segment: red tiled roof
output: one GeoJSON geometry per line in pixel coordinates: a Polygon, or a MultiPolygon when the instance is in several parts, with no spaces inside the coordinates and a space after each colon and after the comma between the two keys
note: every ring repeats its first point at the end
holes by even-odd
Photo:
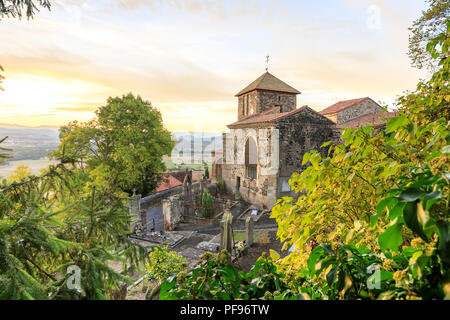
{"type": "Polygon", "coordinates": [[[368,126],[372,126],[376,128],[386,125],[387,120],[397,115],[398,112],[394,111],[395,112],[387,112],[373,113],[365,115],[345,123],[335,126],[340,129],[346,128],[356,128],[368,126]]]}
{"type": "Polygon", "coordinates": [[[170,174],[172,176],[176,179],[182,182],[184,182],[184,180],[186,175],[186,171],[184,170],[180,170],[176,171],[166,171],[166,175],[170,174]]]}
{"type": "Polygon", "coordinates": [[[284,92],[296,94],[300,94],[300,92],[279,79],[274,76],[268,72],[266,72],[234,96],[239,96],[248,92],[255,90],[267,90],[271,91],[284,92]]]}
{"type": "Polygon", "coordinates": [[[293,110],[289,112],[277,113],[272,113],[274,108],[270,109],[265,112],[252,115],[246,117],[242,119],[227,126],[229,128],[254,124],[261,123],[269,123],[273,121],[279,120],[297,113],[307,109],[313,112],[318,113],[312,109],[307,106],[303,106],[303,107],[293,110]]]}
{"type": "Polygon", "coordinates": [[[371,99],[368,97],[364,97],[366,98],[362,98],[354,99],[350,100],[340,101],[330,106],[319,112],[319,113],[323,115],[335,113],[341,111],[354,105],[367,99],[371,99]]]}
{"type": "Polygon", "coordinates": [[[162,181],[159,184],[156,190],[156,192],[159,192],[176,187],[182,185],[183,183],[171,175],[169,175],[164,177],[163,177],[162,181]]]}

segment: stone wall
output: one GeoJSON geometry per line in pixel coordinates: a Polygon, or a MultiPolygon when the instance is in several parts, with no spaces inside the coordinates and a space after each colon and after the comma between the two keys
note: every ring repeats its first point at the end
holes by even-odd
{"type": "Polygon", "coordinates": [[[271,208],[276,200],[277,171],[269,172],[266,170],[273,166],[278,166],[278,163],[272,163],[270,159],[261,156],[264,150],[276,145],[275,141],[279,137],[270,134],[272,127],[261,127],[257,128],[231,129],[228,137],[228,143],[224,134],[224,157],[222,167],[222,177],[228,190],[235,193],[240,193],[243,198],[261,208],[271,208]],[[256,179],[247,177],[245,162],[245,141],[250,137],[255,140],[258,147],[258,158],[256,179]],[[239,189],[237,185],[239,180],[239,189]]]}
{"type": "Polygon", "coordinates": [[[258,91],[258,98],[257,113],[261,113],[267,110],[276,106],[280,106],[280,112],[288,112],[296,109],[296,94],[285,93],[268,91],[258,91]]]}
{"type": "Polygon", "coordinates": [[[140,220],[141,207],[140,204],[141,196],[139,195],[135,195],[131,197],[129,205],[129,212],[131,219],[130,227],[130,231],[135,230],[136,225],[140,220]]]}
{"type": "Polygon", "coordinates": [[[239,120],[251,114],[250,111],[252,107],[254,111],[254,113],[257,109],[258,101],[258,97],[257,90],[253,91],[245,94],[238,97],[238,120],[239,120]]]}
{"type": "MultiPolygon", "coordinates": [[[[280,132],[280,176],[290,176],[294,171],[302,170],[301,164],[304,154],[312,149],[319,150],[322,144],[332,139],[333,133],[334,123],[311,109],[306,108],[302,111],[285,118],[279,120],[275,122],[275,126],[280,132]]],[[[321,152],[325,157],[327,153],[327,148],[321,148],[321,152]]]]}
{"type": "Polygon", "coordinates": [[[368,98],[356,104],[337,113],[337,124],[342,124],[362,116],[368,114],[382,112],[383,108],[374,101],[372,99],[368,98]]]}
{"type": "Polygon", "coordinates": [[[294,194],[290,191],[286,191],[286,182],[291,176],[293,172],[302,172],[307,167],[301,165],[304,154],[314,149],[319,151],[323,156],[327,156],[328,148],[319,148],[324,143],[333,139],[333,133],[334,123],[328,119],[309,108],[305,108],[304,110],[285,118],[279,120],[275,123],[275,127],[279,129],[280,135],[280,141],[279,152],[280,156],[279,175],[279,179],[277,189],[277,196],[280,197],[294,194]]]}
{"type": "MultiPolygon", "coordinates": [[[[151,207],[155,206],[161,203],[162,201],[163,200],[168,198],[172,196],[182,194],[183,189],[181,188],[184,186],[179,186],[159,192],[153,194],[145,197],[140,200],[140,205],[141,209],[147,209],[151,207]]],[[[192,185],[194,191],[196,190],[200,190],[201,188],[201,182],[193,182],[192,185]]]]}
{"type": "Polygon", "coordinates": [[[166,199],[162,200],[163,222],[165,231],[170,231],[174,230],[178,223],[182,222],[183,211],[182,200],[177,197],[179,196],[173,196],[166,199]]]}
{"type": "Polygon", "coordinates": [[[238,120],[239,120],[251,114],[251,109],[255,113],[261,113],[267,110],[276,106],[280,106],[282,112],[286,112],[294,110],[296,107],[296,94],[287,93],[270,91],[262,90],[255,90],[245,94],[238,97],[238,120]],[[247,98],[248,100],[248,107],[247,104],[247,98]],[[245,105],[243,104],[245,99],[245,105]]]}

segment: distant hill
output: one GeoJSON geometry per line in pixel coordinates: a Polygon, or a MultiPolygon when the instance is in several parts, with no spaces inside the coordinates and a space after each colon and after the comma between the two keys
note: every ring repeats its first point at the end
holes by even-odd
{"type": "Polygon", "coordinates": [[[7,136],[9,137],[0,145],[3,147],[12,149],[13,150],[9,153],[14,157],[8,160],[37,160],[45,158],[47,152],[55,150],[59,146],[58,127],[47,126],[29,127],[20,125],[0,124],[0,138],[7,136]]]}
{"type": "MultiPolygon", "coordinates": [[[[8,161],[23,160],[37,160],[44,159],[47,153],[56,149],[59,146],[58,127],[50,126],[39,126],[33,127],[14,124],[0,124],[0,138],[7,136],[9,137],[2,143],[2,147],[9,148],[13,150],[10,154],[14,157],[8,161]]],[[[201,158],[210,163],[211,150],[222,149],[222,133],[202,133],[180,132],[173,132],[172,135],[178,141],[172,153],[172,158],[184,158],[184,162],[189,162],[191,155],[191,140],[193,136],[194,150],[195,154],[202,154],[201,158]]]]}
{"type": "Polygon", "coordinates": [[[0,123],[0,127],[9,128],[18,128],[37,129],[53,129],[57,130],[60,128],[57,126],[46,125],[34,126],[28,126],[17,124],[12,124],[0,123]]]}
{"type": "Polygon", "coordinates": [[[211,163],[211,151],[219,149],[222,149],[222,133],[200,133],[178,132],[173,132],[172,135],[176,138],[177,142],[172,152],[172,160],[178,163],[192,163],[193,158],[195,163],[200,163],[204,162],[211,163]]]}

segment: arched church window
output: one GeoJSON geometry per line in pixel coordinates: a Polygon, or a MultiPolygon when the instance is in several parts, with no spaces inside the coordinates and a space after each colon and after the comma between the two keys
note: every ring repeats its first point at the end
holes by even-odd
{"type": "Polygon", "coordinates": [[[245,161],[246,175],[247,177],[252,179],[256,179],[257,173],[257,146],[256,142],[253,137],[249,137],[246,142],[245,145],[245,161]]]}

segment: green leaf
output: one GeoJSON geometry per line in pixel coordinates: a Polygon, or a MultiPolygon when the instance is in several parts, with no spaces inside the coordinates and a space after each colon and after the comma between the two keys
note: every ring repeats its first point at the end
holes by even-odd
{"type": "Polygon", "coordinates": [[[402,115],[403,116],[394,117],[389,120],[386,126],[386,132],[388,133],[392,132],[396,130],[402,126],[407,125],[409,121],[406,116],[402,115]]]}
{"type": "Polygon", "coordinates": [[[378,300],[390,300],[395,296],[396,292],[392,290],[393,291],[387,291],[383,292],[378,296],[378,300]]]}
{"type": "Polygon", "coordinates": [[[446,154],[450,154],[450,145],[445,145],[447,146],[444,146],[441,150],[442,153],[446,154]]]}
{"type": "Polygon", "coordinates": [[[439,232],[439,240],[438,251],[439,255],[444,263],[449,269],[450,265],[450,222],[446,221],[437,221],[436,224],[438,228],[439,232]]]}
{"type": "Polygon", "coordinates": [[[437,190],[439,191],[434,191],[430,193],[426,194],[424,198],[425,210],[429,210],[433,204],[437,202],[441,197],[442,196],[441,191],[437,190]]]}
{"type": "Polygon", "coordinates": [[[330,286],[335,282],[337,274],[337,269],[338,268],[334,267],[327,273],[326,277],[328,285],[330,286]]]}
{"type": "Polygon", "coordinates": [[[311,156],[311,154],[309,153],[305,153],[307,154],[304,154],[302,162],[302,166],[306,164],[309,160],[311,156]]]}
{"type": "Polygon", "coordinates": [[[405,202],[399,202],[396,206],[389,211],[389,219],[392,220],[393,220],[398,217],[402,215],[404,208],[406,204],[405,202]]]}
{"type": "Polygon", "coordinates": [[[423,213],[419,212],[419,208],[417,204],[417,202],[408,202],[405,207],[403,211],[403,216],[406,226],[410,228],[413,232],[420,236],[423,240],[428,241],[427,237],[423,231],[422,225],[420,224],[418,215],[423,213]]]}
{"type": "Polygon", "coordinates": [[[400,195],[399,199],[404,201],[411,202],[415,201],[425,194],[421,191],[416,189],[409,189],[405,191],[400,195]]]}
{"type": "Polygon", "coordinates": [[[374,215],[371,215],[370,218],[370,227],[374,227],[376,224],[378,220],[378,214],[374,215]]]}
{"type": "Polygon", "coordinates": [[[333,143],[333,141],[329,141],[324,143],[321,145],[321,148],[326,147],[332,143],[333,143]]]}
{"type": "Polygon", "coordinates": [[[322,246],[318,246],[312,250],[309,257],[307,261],[308,268],[311,274],[315,273],[315,267],[317,262],[324,254],[324,250],[322,246]]]}
{"type": "Polygon", "coordinates": [[[397,251],[399,246],[403,243],[401,231],[402,227],[403,226],[399,223],[396,224],[392,226],[391,226],[385,230],[385,232],[378,237],[378,241],[380,246],[383,251],[389,249],[393,251],[397,251]]]}

